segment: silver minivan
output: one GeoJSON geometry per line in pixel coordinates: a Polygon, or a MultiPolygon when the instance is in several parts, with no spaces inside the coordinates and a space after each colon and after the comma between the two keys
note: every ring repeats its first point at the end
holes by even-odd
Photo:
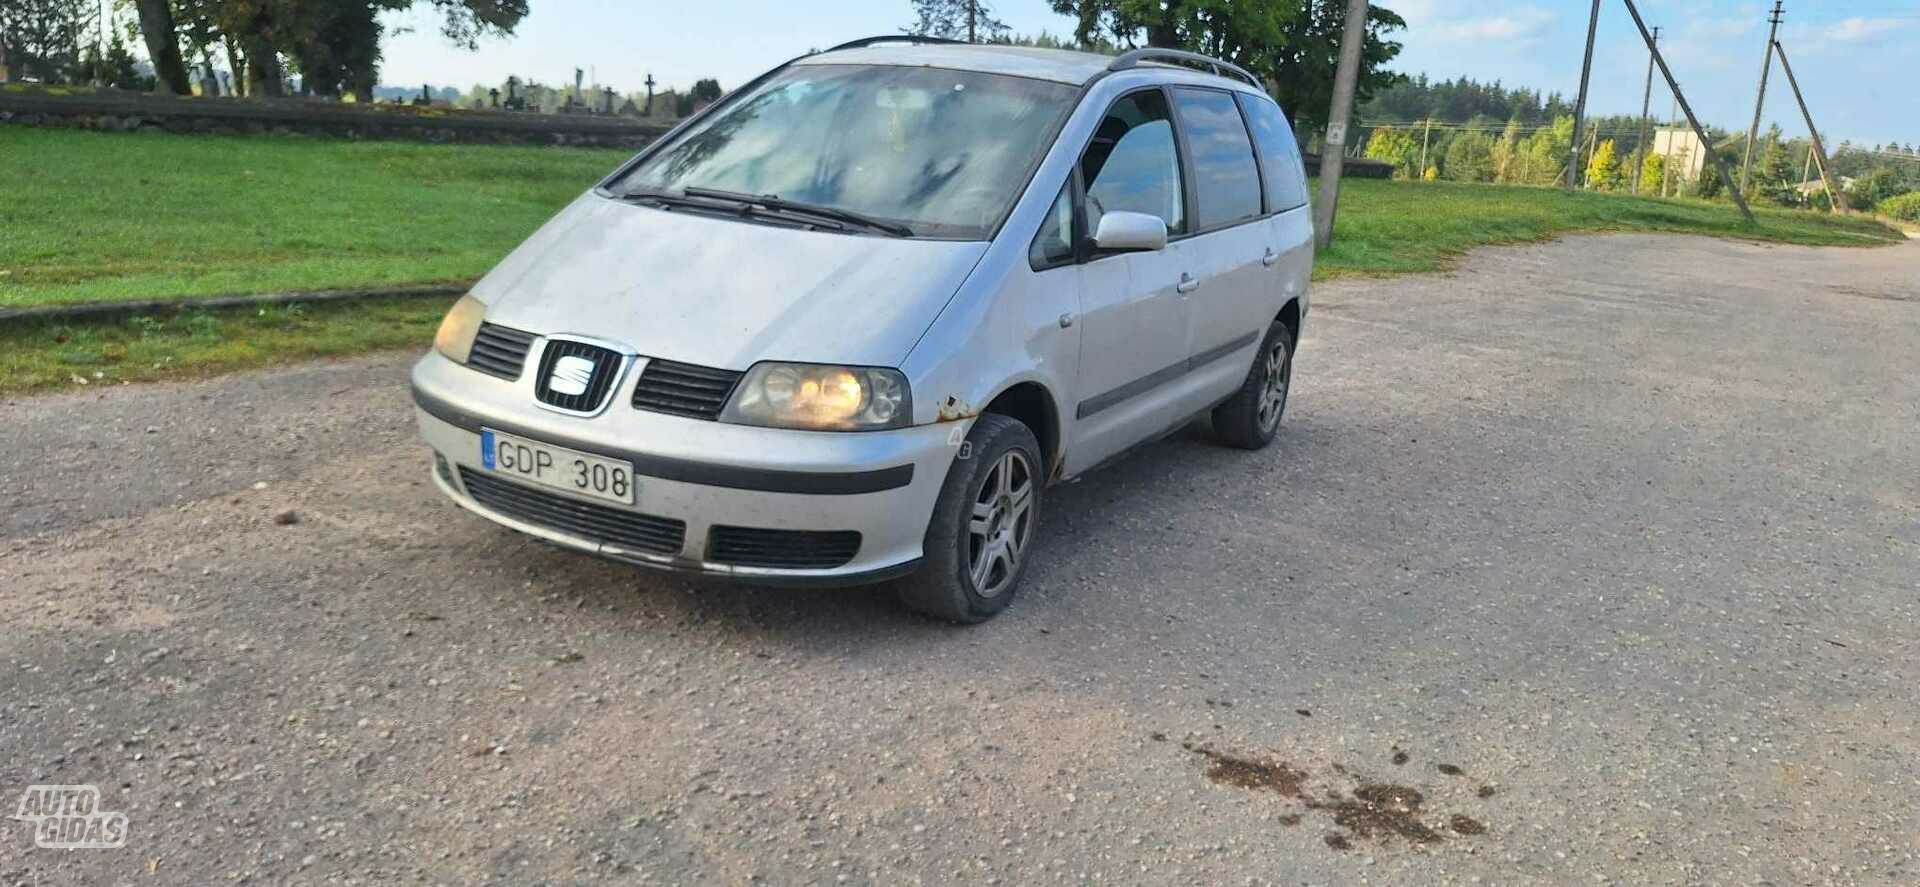
{"type": "Polygon", "coordinates": [[[641,565],[762,582],[845,586],[893,579],[904,604],[947,621],[979,622],[1007,607],[1034,552],[1046,489],[1206,415],[1225,444],[1257,450],[1272,440],[1287,403],[1293,352],[1307,314],[1313,240],[1302,161],[1285,114],[1244,70],[1203,56],[1150,48],[1117,56],[889,37],[861,40],[782,64],[681,124],[573,202],[492,270],[450,311],[411,385],[440,490],[478,516],[564,546],[641,565]]]}

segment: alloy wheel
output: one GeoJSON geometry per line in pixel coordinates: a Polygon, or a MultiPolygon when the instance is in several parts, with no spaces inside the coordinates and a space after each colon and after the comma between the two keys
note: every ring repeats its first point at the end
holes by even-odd
{"type": "Polygon", "coordinates": [[[1012,450],[1004,454],[987,474],[974,498],[968,528],[969,575],[976,593],[985,598],[995,597],[1007,589],[1016,575],[1033,531],[1032,509],[1035,479],[1031,464],[1020,450],[1012,450]]]}

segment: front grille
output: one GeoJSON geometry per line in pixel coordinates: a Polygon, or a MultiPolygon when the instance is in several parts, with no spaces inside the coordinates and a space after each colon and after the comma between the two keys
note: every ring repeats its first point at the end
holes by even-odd
{"type": "Polygon", "coordinates": [[[463,485],[472,498],[486,508],[525,522],[581,538],[626,549],[669,555],[678,554],[684,545],[685,522],[586,503],[495,478],[486,473],[462,466],[459,470],[463,485]]]}
{"type": "Polygon", "coordinates": [[[549,339],[541,359],[536,382],[536,396],[543,403],[564,410],[580,413],[593,413],[602,408],[617,381],[625,358],[619,353],[607,348],[565,339],[549,339]],[[571,393],[564,387],[555,389],[556,381],[564,385],[568,380],[582,384],[585,388],[571,393]],[[579,361],[586,361],[585,377],[571,376],[571,369],[580,367],[579,361]]]}
{"type": "Polygon", "coordinates": [[[520,377],[528,353],[535,336],[531,333],[483,322],[476,336],[467,363],[469,367],[503,379],[516,380],[520,377]]]}
{"type": "Polygon", "coordinates": [[[714,421],[725,404],[743,373],[727,370],[654,359],[648,362],[636,386],[632,402],[634,408],[714,421]]]}
{"type": "Polygon", "coordinates": [[[794,569],[827,569],[841,566],[851,561],[858,552],[863,537],[858,531],[808,531],[752,528],[717,525],[711,529],[706,558],[712,562],[754,567],[794,569]]]}

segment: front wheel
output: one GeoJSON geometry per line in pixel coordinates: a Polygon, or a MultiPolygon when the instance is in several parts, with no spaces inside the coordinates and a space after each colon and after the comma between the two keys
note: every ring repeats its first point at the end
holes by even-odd
{"type": "Polygon", "coordinates": [[[1270,326],[1240,390],[1213,411],[1212,421],[1216,434],[1229,445],[1250,450],[1262,449],[1273,440],[1285,411],[1291,379],[1294,333],[1283,323],[1275,321],[1270,326]]]}
{"type": "Polygon", "coordinates": [[[960,623],[981,623],[1009,606],[1028,561],[1039,523],[1044,471],[1038,441],[1025,424],[1006,416],[986,413],[978,418],[946,479],[925,536],[923,568],[897,585],[903,605],[939,619],[960,623]]]}

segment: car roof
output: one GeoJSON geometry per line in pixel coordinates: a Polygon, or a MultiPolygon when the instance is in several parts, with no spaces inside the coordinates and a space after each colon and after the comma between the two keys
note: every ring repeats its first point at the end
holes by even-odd
{"type": "Polygon", "coordinates": [[[796,61],[796,65],[846,64],[861,65],[919,66],[1017,76],[1080,85],[1106,70],[1114,61],[1114,57],[1078,51],[992,44],[919,44],[901,43],[870,46],[818,53],[796,61]]]}

